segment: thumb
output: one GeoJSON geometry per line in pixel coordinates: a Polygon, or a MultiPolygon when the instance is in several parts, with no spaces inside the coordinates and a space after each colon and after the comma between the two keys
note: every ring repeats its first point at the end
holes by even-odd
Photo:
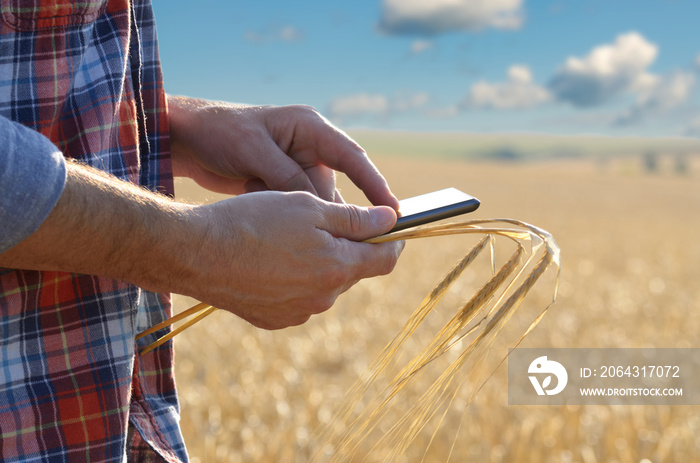
{"type": "Polygon", "coordinates": [[[387,232],[395,225],[397,218],[396,212],[391,208],[386,206],[362,207],[348,204],[328,203],[328,207],[324,214],[326,221],[324,229],[335,237],[348,239],[354,241],[361,241],[378,236],[387,232]]]}

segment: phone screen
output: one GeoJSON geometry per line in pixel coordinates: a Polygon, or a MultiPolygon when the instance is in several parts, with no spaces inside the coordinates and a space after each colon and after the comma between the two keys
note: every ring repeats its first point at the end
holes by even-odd
{"type": "Polygon", "coordinates": [[[395,226],[390,232],[398,231],[439,220],[474,211],[479,207],[480,203],[478,199],[455,188],[445,189],[421,195],[400,201],[399,214],[400,215],[395,226]]]}

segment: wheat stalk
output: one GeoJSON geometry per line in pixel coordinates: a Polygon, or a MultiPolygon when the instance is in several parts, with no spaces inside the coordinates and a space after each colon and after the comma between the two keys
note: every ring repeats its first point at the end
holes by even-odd
{"type": "MultiPolygon", "coordinates": [[[[395,337],[382,351],[366,372],[349,391],[330,422],[319,433],[316,440],[322,444],[314,455],[314,461],[352,461],[365,458],[368,454],[382,456],[384,461],[394,461],[403,454],[426,425],[444,408],[438,424],[443,421],[466,377],[475,371],[483,375],[484,360],[498,335],[513,316],[527,294],[550,266],[560,267],[560,253],[557,244],[549,233],[535,226],[513,219],[482,219],[418,227],[370,239],[367,243],[376,243],[461,234],[485,235],[443,278],[420,304],[395,337]],[[465,270],[488,246],[491,250],[493,275],[454,315],[423,349],[392,377],[388,378],[378,393],[362,408],[361,403],[371,387],[379,386],[381,377],[447,291],[465,270]],[[378,433],[378,427],[396,408],[402,397],[415,386],[431,363],[473,336],[455,359],[429,386],[418,400],[399,418],[390,423],[389,429],[378,433]],[[515,242],[516,249],[497,272],[494,256],[494,241],[497,236],[515,242]]],[[[140,334],[137,339],[154,333],[177,321],[194,316],[181,326],[152,343],[140,353],[145,354],[218,309],[201,303],[140,334]]],[[[557,271],[552,300],[530,324],[517,341],[514,347],[537,325],[556,298],[558,279],[557,271]]],[[[467,406],[496,369],[495,368],[473,383],[467,406]]],[[[507,354],[501,357],[497,367],[505,360],[507,354]]]]}
{"type": "MultiPolygon", "coordinates": [[[[331,421],[321,431],[317,437],[320,447],[314,455],[314,461],[352,461],[370,458],[386,461],[396,461],[406,450],[430,420],[437,416],[440,423],[444,419],[467,375],[481,366],[495,339],[514,314],[526,295],[551,264],[560,265],[559,249],[551,235],[545,231],[520,221],[509,219],[479,220],[427,226],[373,239],[372,243],[401,239],[410,239],[458,234],[482,234],[486,235],[441,281],[419,306],[402,329],[380,354],[360,380],[350,390],[331,421]],[[493,236],[505,237],[516,243],[516,249],[507,261],[454,315],[421,351],[417,354],[395,375],[387,379],[380,391],[364,406],[360,405],[371,386],[377,386],[388,365],[397,358],[402,346],[408,341],[445,292],[489,243],[493,247],[493,236]],[[436,379],[401,417],[392,421],[389,417],[402,403],[402,399],[415,385],[430,364],[470,336],[474,336],[457,358],[436,379]],[[389,419],[389,429],[376,430],[389,419]],[[518,228],[491,226],[498,223],[512,225],[518,228]],[[360,412],[351,417],[359,407],[360,412]],[[443,407],[442,416],[437,415],[443,407]]],[[[495,368],[486,377],[477,381],[467,401],[468,406],[495,368]]],[[[539,323],[547,309],[544,309],[528,327],[517,342],[515,346],[539,323]]],[[[556,297],[556,284],[552,303],[556,297]]],[[[505,354],[498,365],[506,358],[505,354]]]]}

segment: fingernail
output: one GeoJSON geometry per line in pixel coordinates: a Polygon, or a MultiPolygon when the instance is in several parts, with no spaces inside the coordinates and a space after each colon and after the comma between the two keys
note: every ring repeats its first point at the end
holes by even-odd
{"type": "Polygon", "coordinates": [[[394,210],[389,207],[385,206],[378,206],[374,207],[370,207],[369,210],[373,226],[383,229],[390,229],[395,224],[396,220],[396,214],[394,210]]]}

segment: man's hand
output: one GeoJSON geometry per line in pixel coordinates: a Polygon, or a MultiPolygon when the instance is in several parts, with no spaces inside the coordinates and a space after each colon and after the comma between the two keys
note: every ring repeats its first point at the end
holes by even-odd
{"type": "Polygon", "coordinates": [[[335,188],[334,171],[344,172],[365,194],[372,204],[398,208],[398,201],[391,192],[386,181],[369,159],[361,147],[312,108],[306,106],[264,107],[245,106],[180,97],[168,96],[174,175],[191,177],[205,188],[222,193],[237,194],[245,192],[266,190],[291,191],[307,191],[327,201],[342,201],[335,188]]]}
{"type": "Polygon", "coordinates": [[[257,192],[197,208],[198,221],[207,233],[195,256],[190,256],[191,267],[180,273],[192,276],[181,283],[180,290],[214,306],[233,312],[256,326],[267,329],[276,329],[303,323],[312,315],[329,309],[339,295],[361,279],[389,273],[393,268],[403,247],[403,243],[366,244],[359,241],[387,232],[396,222],[396,213],[389,207],[362,208],[356,206],[326,202],[308,193],[257,192]]]}

